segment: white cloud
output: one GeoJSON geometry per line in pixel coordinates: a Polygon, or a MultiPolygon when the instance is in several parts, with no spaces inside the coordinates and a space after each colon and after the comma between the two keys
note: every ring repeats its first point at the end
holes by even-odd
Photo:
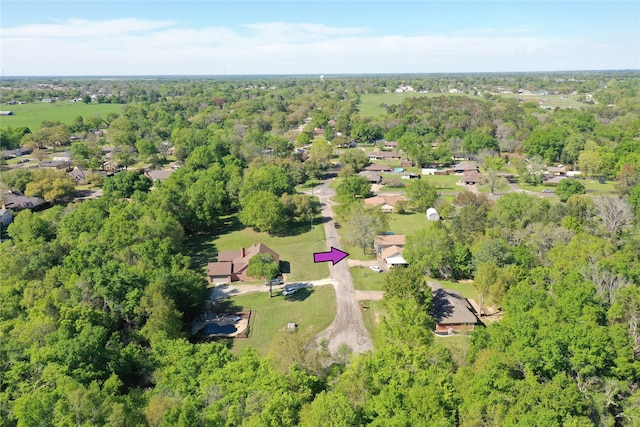
{"type": "Polygon", "coordinates": [[[185,28],[169,21],[146,21],[132,18],[102,21],[69,20],[63,23],[33,25],[0,29],[0,48],[2,52],[2,67],[7,75],[103,75],[238,74],[365,73],[532,71],[543,70],[637,68],[640,61],[636,42],[604,48],[584,41],[525,36],[514,34],[456,35],[372,36],[363,28],[331,26],[301,23],[294,24],[278,22],[250,24],[238,30],[223,27],[185,28]]]}

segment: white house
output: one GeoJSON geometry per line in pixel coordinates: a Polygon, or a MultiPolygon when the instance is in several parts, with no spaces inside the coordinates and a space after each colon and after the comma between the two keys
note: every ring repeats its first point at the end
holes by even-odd
{"type": "Polygon", "coordinates": [[[381,258],[385,261],[387,265],[391,266],[402,265],[406,265],[409,263],[402,257],[403,248],[397,245],[393,245],[385,249],[381,254],[381,258]]]}

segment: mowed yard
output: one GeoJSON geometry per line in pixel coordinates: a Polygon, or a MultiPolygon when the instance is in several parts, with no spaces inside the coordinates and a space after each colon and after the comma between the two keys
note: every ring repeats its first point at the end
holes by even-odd
{"type": "Polygon", "coordinates": [[[206,271],[207,263],[215,261],[219,250],[237,250],[241,247],[248,247],[256,243],[263,243],[278,253],[281,261],[286,267],[287,281],[305,281],[321,279],[329,277],[329,271],[326,263],[313,263],[313,252],[326,252],[324,226],[319,223],[319,217],[314,221],[313,232],[309,231],[310,224],[303,225],[299,234],[287,236],[276,236],[263,232],[257,232],[250,228],[244,228],[235,215],[226,218],[224,225],[217,230],[189,237],[187,244],[187,255],[191,256],[194,266],[201,269],[204,275],[206,271]]]}
{"type": "Polygon", "coordinates": [[[58,121],[64,124],[71,124],[77,116],[89,117],[96,116],[105,117],[110,112],[121,113],[126,105],[122,104],[96,104],[72,103],[68,101],[49,103],[36,102],[19,105],[3,105],[1,110],[13,111],[15,115],[7,116],[0,116],[0,127],[12,126],[13,127],[27,127],[33,131],[40,128],[43,121],[58,121]]]}
{"type": "Polygon", "coordinates": [[[278,347],[281,342],[287,323],[293,322],[298,325],[297,332],[289,332],[297,335],[300,340],[306,343],[330,325],[336,315],[335,293],[332,286],[325,285],[309,288],[301,289],[295,294],[286,298],[280,295],[281,290],[274,290],[274,297],[269,299],[268,292],[260,292],[236,296],[231,299],[232,304],[243,309],[252,309],[252,315],[249,338],[244,339],[234,339],[232,347],[233,351],[239,353],[250,347],[254,347],[263,355],[273,352],[278,354],[278,347]]]}

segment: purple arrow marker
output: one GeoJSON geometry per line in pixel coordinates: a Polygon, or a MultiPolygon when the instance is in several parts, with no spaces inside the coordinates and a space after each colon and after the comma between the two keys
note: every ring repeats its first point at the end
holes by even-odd
{"type": "Polygon", "coordinates": [[[331,251],[325,252],[314,253],[314,261],[315,263],[331,261],[334,265],[340,261],[348,256],[349,254],[333,247],[331,247],[331,251]]]}

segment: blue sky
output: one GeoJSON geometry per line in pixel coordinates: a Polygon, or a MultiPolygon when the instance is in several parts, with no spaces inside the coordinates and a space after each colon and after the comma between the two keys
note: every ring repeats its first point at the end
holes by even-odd
{"type": "Polygon", "coordinates": [[[154,75],[409,73],[630,69],[640,69],[640,1],[451,1],[447,2],[425,1],[205,1],[182,2],[168,1],[86,1],[82,2],[48,1],[4,1],[0,2],[0,64],[6,75],[154,75]]]}

